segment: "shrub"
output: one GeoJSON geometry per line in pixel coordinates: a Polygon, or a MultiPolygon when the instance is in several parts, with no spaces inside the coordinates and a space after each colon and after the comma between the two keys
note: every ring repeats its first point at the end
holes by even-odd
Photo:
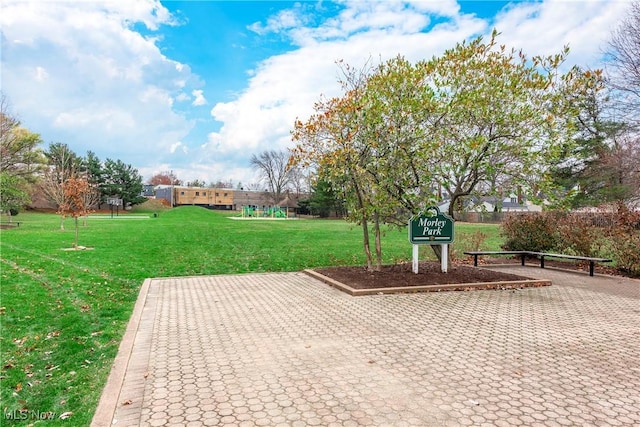
{"type": "Polygon", "coordinates": [[[450,258],[453,260],[458,259],[462,259],[465,257],[463,253],[466,251],[480,251],[488,235],[480,231],[477,231],[473,233],[460,233],[452,245],[450,245],[450,258]]]}
{"type": "Polygon", "coordinates": [[[502,224],[501,234],[505,237],[505,242],[502,246],[504,250],[517,250],[543,252],[552,250],[558,246],[558,235],[556,232],[556,228],[550,216],[544,213],[529,213],[525,214],[512,214],[507,216],[502,224]]]}
{"type": "Polygon", "coordinates": [[[573,213],[548,213],[555,225],[557,234],[555,250],[561,253],[583,256],[595,256],[600,243],[602,232],[598,227],[593,226],[590,217],[573,213]]]}
{"type": "Polygon", "coordinates": [[[640,212],[635,212],[629,211],[624,205],[620,205],[615,220],[609,228],[607,239],[610,242],[608,246],[612,256],[618,267],[631,273],[640,275],[640,212]]]}

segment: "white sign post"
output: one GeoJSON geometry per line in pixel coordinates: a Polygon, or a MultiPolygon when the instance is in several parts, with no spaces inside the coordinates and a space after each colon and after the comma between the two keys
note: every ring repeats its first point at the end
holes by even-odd
{"type": "Polygon", "coordinates": [[[448,272],[448,244],[442,244],[441,247],[441,270],[444,274],[448,272]]]}
{"type": "MultiPolygon", "coordinates": [[[[413,243],[412,248],[412,272],[418,275],[419,269],[419,245],[413,243]]],[[[441,270],[444,274],[448,272],[448,244],[440,244],[441,250],[441,270]]]]}

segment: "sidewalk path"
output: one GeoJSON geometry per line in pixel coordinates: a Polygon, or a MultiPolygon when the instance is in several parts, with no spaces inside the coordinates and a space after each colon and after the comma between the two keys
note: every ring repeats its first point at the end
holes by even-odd
{"type": "Polygon", "coordinates": [[[213,425],[320,426],[597,426],[640,425],[640,281],[519,266],[500,269],[518,274],[551,279],[553,286],[512,291],[475,291],[352,297],[299,272],[157,279],[146,280],[92,425],[99,426],[209,426],[213,425]]]}

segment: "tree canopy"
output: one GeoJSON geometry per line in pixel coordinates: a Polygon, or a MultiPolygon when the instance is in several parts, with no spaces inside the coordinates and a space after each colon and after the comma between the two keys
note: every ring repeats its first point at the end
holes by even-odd
{"type": "Polygon", "coordinates": [[[478,38],[458,44],[437,57],[413,63],[399,56],[374,67],[365,67],[360,70],[341,64],[343,96],[317,101],[314,114],[306,121],[296,120],[292,136],[296,145],[292,152],[292,163],[316,168],[318,175],[343,193],[348,206],[349,218],[363,226],[364,247],[370,269],[373,263],[369,246],[368,223],[373,223],[376,245],[376,267],[381,264],[380,222],[406,225],[408,218],[438,200],[440,186],[450,200],[450,216],[462,200],[481,189],[483,193],[497,192],[501,182],[522,186],[532,192],[548,189],[551,184],[550,169],[571,146],[583,98],[602,86],[601,72],[584,72],[575,67],[562,74],[559,69],[569,53],[568,47],[556,55],[527,57],[523,52],[498,44],[498,33],[494,31],[489,39],[478,38]]]}
{"type": "Polygon", "coordinates": [[[19,208],[29,202],[29,188],[37,180],[38,174],[46,161],[38,145],[42,142],[39,135],[21,127],[19,120],[10,113],[6,98],[2,95],[0,99],[0,210],[8,212],[19,208]]]}

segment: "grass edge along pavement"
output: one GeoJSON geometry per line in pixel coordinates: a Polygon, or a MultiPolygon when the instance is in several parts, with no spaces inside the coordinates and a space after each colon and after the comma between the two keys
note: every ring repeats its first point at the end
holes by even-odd
{"type": "MultiPolygon", "coordinates": [[[[60,231],[60,216],[52,214],[20,213],[21,227],[0,231],[0,324],[2,332],[0,343],[0,383],[2,402],[2,425],[22,425],[26,420],[38,424],[40,419],[64,417],[65,425],[89,425],[141,287],[145,278],[278,271],[299,271],[308,268],[337,265],[364,265],[359,227],[339,220],[253,221],[231,221],[226,218],[231,213],[210,211],[196,207],[183,207],[160,213],[158,217],[148,214],[149,220],[106,219],[88,218],[87,227],[80,225],[79,244],[94,250],[86,251],[62,251],[72,246],[74,235],[72,219],[65,220],[65,231],[60,231]]],[[[384,238],[385,264],[409,260],[412,252],[405,231],[388,230],[384,238]]],[[[485,226],[480,228],[492,237],[486,240],[500,243],[496,226],[485,226]]],[[[461,224],[457,231],[459,241],[465,232],[472,233],[479,228],[461,224]]],[[[424,247],[423,256],[431,254],[424,247]]]]}

